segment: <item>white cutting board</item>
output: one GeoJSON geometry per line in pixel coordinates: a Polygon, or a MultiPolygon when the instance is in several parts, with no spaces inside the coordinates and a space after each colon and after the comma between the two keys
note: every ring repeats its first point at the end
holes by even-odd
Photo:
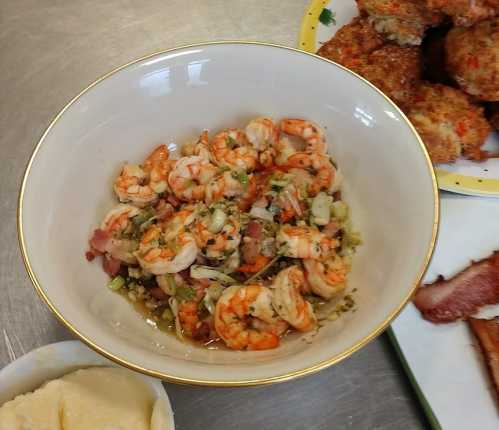
{"type": "MultiPolygon", "coordinates": [[[[392,328],[403,354],[418,385],[443,429],[462,430],[478,429],[482,430],[499,429],[499,415],[491,385],[476,341],[465,322],[459,322],[437,325],[424,320],[411,302],[393,323],[392,328]]],[[[446,193],[441,196],[441,218],[439,235],[434,255],[424,281],[428,283],[434,281],[439,274],[447,278],[468,266],[471,260],[478,260],[488,256],[494,250],[499,250],[499,201],[493,198],[467,197],[446,193]]],[[[499,305],[493,305],[480,312],[479,317],[499,316],[499,305]]]]}

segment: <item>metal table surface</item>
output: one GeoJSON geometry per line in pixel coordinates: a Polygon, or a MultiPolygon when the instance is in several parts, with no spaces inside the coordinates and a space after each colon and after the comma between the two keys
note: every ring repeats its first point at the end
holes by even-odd
{"type": "MultiPolygon", "coordinates": [[[[17,196],[25,164],[38,139],[55,114],[78,92],[102,74],[137,57],[179,45],[200,41],[238,39],[267,41],[295,46],[306,0],[271,1],[217,0],[1,0],[0,5],[0,220],[0,368],[10,362],[12,358],[42,345],[71,338],[71,334],[56,320],[34,291],[24,269],[17,243],[16,218],[17,196]]],[[[417,429],[426,428],[427,424],[407,379],[386,336],[382,336],[333,368],[299,380],[271,386],[251,388],[215,389],[165,384],[172,401],[177,429],[417,429]]]]}

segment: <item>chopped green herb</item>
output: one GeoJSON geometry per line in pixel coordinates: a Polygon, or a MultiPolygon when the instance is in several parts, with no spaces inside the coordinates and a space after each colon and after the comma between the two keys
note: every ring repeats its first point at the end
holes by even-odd
{"type": "Polygon", "coordinates": [[[107,285],[108,288],[114,291],[117,291],[121,289],[125,284],[125,280],[122,276],[118,275],[110,281],[107,285]]]}
{"type": "Polygon", "coordinates": [[[228,136],[225,140],[226,145],[231,149],[237,146],[237,141],[233,138],[230,136],[228,136]]]}
{"type": "Polygon", "coordinates": [[[174,320],[174,316],[171,310],[167,308],[167,309],[164,310],[161,316],[162,319],[170,322],[174,320]]]}
{"type": "Polygon", "coordinates": [[[175,295],[178,299],[182,300],[187,301],[194,299],[196,295],[195,291],[192,288],[180,286],[177,286],[175,295]]]}
{"type": "Polygon", "coordinates": [[[331,24],[336,25],[336,21],[335,12],[334,12],[327,8],[324,8],[321,13],[319,17],[319,21],[324,25],[328,26],[331,24]]]}
{"type": "Polygon", "coordinates": [[[233,171],[231,175],[232,175],[233,178],[237,180],[245,187],[247,187],[249,182],[249,179],[247,174],[243,171],[233,171]]]}

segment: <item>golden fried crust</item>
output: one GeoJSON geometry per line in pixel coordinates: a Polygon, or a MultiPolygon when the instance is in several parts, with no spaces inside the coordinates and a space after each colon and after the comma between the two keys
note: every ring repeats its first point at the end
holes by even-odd
{"type": "Polygon", "coordinates": [[[458,26],[469,26],[481,20],[487,19],[496,16],[499,12],[499,0],[426,0],[426,3],[429,9],[436,11],[442,12],[450,16],[455,24],[458,26]]]}
{"type": "Polygon", "coordinates": [[[401,45],[420,45],[425,30],[429,27],[439,24],[443,19],[443,14],[437,11],[430,11],[426,6],[424,2],[420,0],[356,0],[360,13],[369,17],[369,21],[379,33],[383,34],[384,37],[401,45]]]}
{"type": "Polygon", "coordinates": [[[406,109],[413,92],[415,86],[419,81],[421,74],[421,59],[419,47],[402,47],[391,44],[387,44],[369,55],[359,68],[359,73],[368,80],[375,85],[403,109],[406,109]]]}
{"type": "Polygon", "coordinates": [[[480,22],[469,28],[454,28],[447,34],[445,45],[447,70],[463,90],[469,94],[486,101],[499,101],[499,18],[480,22]]]}
{"type": "Polygon", "coordinates": [[[461,91],[444,85],[423,83],[417,88],[411,101],[411,106],[408,113],[408,117],[416,128],[423,140],[434,163],[447,163],[455,161],[462,154],[470,159],[478,160],[483,159],[483,154],[480,149],[491,130],[490,126],[485,117],[483,108],[472,103],[469,97],[461,91]]]}
{"type": "Polygon", "coordinates": [[[355,18],[352,22],[344,26],[337,31],[333,38],[321,46],[317,54],[336,62],[355,71],[358,69],[363,57],[382,46],[384,42],[381,37],[367,21],[367,19],[361,18],[355,18]]]}

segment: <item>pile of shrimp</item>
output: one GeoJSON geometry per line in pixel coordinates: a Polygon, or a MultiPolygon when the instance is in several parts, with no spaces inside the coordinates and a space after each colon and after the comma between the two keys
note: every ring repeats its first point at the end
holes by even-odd
{"type": "Polygon", "coordinates": [[[158,328],[174,331],[180,339],[191,339],[205,345],[222,341],[229,348],[237,350],[262,350],[276,348],[284,335],[292,331],[304,332],[316,330],[321,319],[320,307],[338,300],[345,294],[352,255],[360,241],[359,234],[353,230],[349,218],[349,208],[340,198],[341,173],[327,153],[327,144],[324,129],[311,121],[287,118],[277,122],[270,118],[260,117],[249,122],[245,129],[224,129],[210,138],[208,131],[203,131],[199,138],[183,145],[181,158],[173,159],[165,145],[160,145],[140,164],[125,164],[114,182],[114,190],[119,202],[104,218],[99,228],[94,230],[90,238],[87,259],[102,258],[103,269],[112,277],[107,287],[123,294],[156,322],[158,328]]]}

